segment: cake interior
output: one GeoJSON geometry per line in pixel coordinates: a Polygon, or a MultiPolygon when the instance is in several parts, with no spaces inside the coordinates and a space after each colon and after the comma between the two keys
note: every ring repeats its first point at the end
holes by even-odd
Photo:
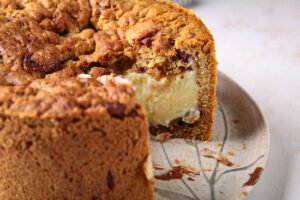
{"type": "MultiPolygon", "coordinates": [[[[137,96],[137,102],[145,108],[148,118],[152,134],[157,135],[161,133],[168,132],[174,137],[194,138],[202,140],[210,140],[212,121],[212,115],[211,111],[215,105],[214,91],[211,86],[215,83],[215,76],[210,56],[201,52],[193,53],[180,50],[181,54],[176,56],[170,67],[166,62],[164,69],[173,69],[159,77],[155,76],[146,72],[137,72],[129,69],[124,76],[131,81],[136,90],[137,96]]],[[[147,70],[151,69],[151,66],[148,66],[147,70]]]]}
{"type": "Polygon", "coordinates": [[[198,88],[196,84],[196,70],[188,70],[181,74],[168,77],[164,77],[158,80],[144,73],[130,72],[124,76],[130,80],[136,89],[137,95],[137,102],[143,106],[146,111],[148,117],[149,123],[152,126],[162,125],[163,126],[169,127],[170,122],[178,118],[183,118],[184,122],[191,123],[195,122],[188,117],[191,115],[195,115],[199,114],[198,109],[198,88]]]}

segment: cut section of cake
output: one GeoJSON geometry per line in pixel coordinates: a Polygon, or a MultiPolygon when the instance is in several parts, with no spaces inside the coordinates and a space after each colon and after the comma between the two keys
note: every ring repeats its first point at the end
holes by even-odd
{"type": "MultiPolygon", "coordinates": [[[[98,30],[98,34],[112,35],[110,42],[95,39],[96,50],[93,54],[86,56],[81,56],[81,60],[85,60],[89,63],[103,60],[104,55],[118,64],[119,69],[123,69],[122,74],[131,81],[137,90],[137,100],[147,111],[152,133],[157,134],[168,131],[175,137],[181,137],[193,139],[207,140],[211,138],[213,115],[216,104],[216,73],[217,75],[214,41],[212,35],[202,22],[194,13],[183,8],[174,3],[156,0],[123,0],[117,1],[91,0],[92,10],[92,16],[91,21],[98,30]],[[116,52],[124,57],[116,57],[116,52]],[[132,63],[130,67],[126,65],[132,63]]],[[[120,73],[115,70],[115,74],[120,73]]]]}
{"type": "Polygon", "coordinates": [[[174,137],[204,140],[209,140],[211,135],[214,110],[216,106],[216,65],[214,41],[212,35],[200,19],[192,12],[173,3],[160,0],[26,0],[0,0],[0,86],[0,193],[0,199],[37,199],[86,199],[90,200],[103,199],[111,200],[122,199],[153,199],[153,180],[149,148],[149,127],[152,134],[170,133],[174,137]]]}
{"type": "Polygon", "coordinates": [[[196,75],[194,70],[188,70],[180,75],[168,77],[167,76],[157,80],[153,78],[145,73],[128,72],[128,74],[124,76],[131,81],[135,87],[137,92],[137,100],[146,110],[148,114],[148,119],[151,126],[156,126],[160,125],[168,127],[174,119],[182,118],[186,123],[194,123],[198,119],[200,114],[198,110],[198,88],[196,84],[196,75]],[[195,114],[195,120],[191,120],[187,117],[192,114],[195,114]]]}
{"type": "Polygon", "coordinates": [[[101,199],[114,200],[119,199],[144,200],[153,199],[153,179],[149,148],[149,137],[147,120],[143,110],[135,101],[135,93],[133,89],[126,81],[118,79],[103,78],[99,81],[90,79],[85,76],[81,78],[73,78],[61,80],[38,80],[17,86],[0,86],[0,101],[0,186],[0,199],[37,200],[51,199],[90,200],[101,199]]]}

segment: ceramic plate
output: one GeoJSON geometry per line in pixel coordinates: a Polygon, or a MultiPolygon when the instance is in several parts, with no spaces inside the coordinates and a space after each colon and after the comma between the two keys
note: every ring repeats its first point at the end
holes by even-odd
{"type": "Polygon", "coordinates": [[[257,182],[263,171],[268,156],[269,146],[269,133],[267,124],[261,112],[258,107],[245,91],[223,73],[219,72],[217,89],[218,105],[214,122],[213,139],[209,142],[203,142],[180,139],[172,139],[162,143],[154,139],[151,140],[152,155],[154,164],[155,186],[156,199],[160,200],[233,200],[242,199],[247,196],[249,192],[257,182]]]}

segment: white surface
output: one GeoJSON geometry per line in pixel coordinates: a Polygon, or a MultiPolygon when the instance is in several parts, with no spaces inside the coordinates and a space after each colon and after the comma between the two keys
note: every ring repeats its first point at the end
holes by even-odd
{"type": "Polygon", "coordinates": [[[198,16],[202,18],[205,23],[213,33],[216,42],[217,56],[219,63],[219,69],[224,72],[244,87],[255,100],[263,111],[270,125],[271,137],[271,148],[270,155],[265,172],[260,181],[246,200],[299,200],[300,178],[300,85],[300,1],[285,0],[250,0],[246,1],[236,0],[199,0],[202,1],[193,7],[198,16]]]}

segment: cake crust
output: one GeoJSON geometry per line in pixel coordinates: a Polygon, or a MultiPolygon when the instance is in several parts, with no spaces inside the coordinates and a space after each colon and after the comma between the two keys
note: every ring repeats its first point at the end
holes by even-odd
{"type": "MultiPolygon", "coordinates": [[[[19,67],[30,73],[35,70],[45,75],[64,68],[67,61],[77,61],[83,69],[85,64],[87,68],[98,67],[102,65],[113,70],[116,62],[118,68],[131,68],[139,72],[144,71],[153,76],[159,77],[171,74],[180,74],[184,70],[190,68],[189,58],[195,60],[200,58],[198,54],[210,54],[210,59],[215,62],[214,53],[214,43],[212,35],[199,18],[191,11],[185,9],[173,3],[156,0],[121,0],[117,1],[91,0],[89,5],[86,1],[84,15],[76,9],[70,10],[69,15],[78,15],[83,20],[70,20],[68,15],[58,18],[71,23],[80,28],[62,30],[70,34],[62,34],[58,29],[47,26],[47,28],[41,25],[43,20],[48,20],[51,16],[34,16],[40,12],[39,8],[43,8],[52,14],[52,18],[56,17],[56,12],[63,12],[59,9],[52,11],[54,6],[44,5],[46,1],[36,0],[34,1],[9,1],[10,4],[1,2],[0,7],[0,14],[5,19],[0,29],[0,41],[2,62],[14,68],[19,67]],[[17,4],[19,9],[15,8],[11,4],[17,4]],[[126,66],[127,61],[134,62],[126,66]],[[12,51],[13,45],[17,51],[12,51]]],[[[57,7],[67,7],[73,4],[85,4],[80,1],[58,1],[57,7]]],[[[56,27],[63,22],[53,20],[56,27]]]]}
{"type": "Polygon", "coordinates": [[[2,86],[0,96],[1,101],[0,112],[6,115],[20,117],[32,117],[44,119],[51,118],[51,117],[60,118],[82,116],[93,114],[95,111],[99,113],[106,112],[112,116],[121,119],[133,113],[136,106],[134,89],[126,84],[117,83],[117,80],[110,79],[103,82],[87,78],[70,78],[62,80],[60,79],[54,80],[40,79],[29,83],[16,86],[2,86]]]}
{"type": "Polygon", "coordinates": [[[148,162],[150,154],[149,149],[149,137],[147,120],[142,108],[135,103],[133,89],[126,84],[119,83],[113,80],[102,82],[90,79],[79,79],[71,78],[62,82],[50,80],[40,80],[34,81],[26,86],[1,86],[0,105],[0,171],[1,175],[0,190],[0,198],[24,200],[31,199],[39,200],[50,199],[72,199],[77,200],[106,199],[110,200],[123,199],[153,199],[153,178],[149,172],[151,168],[148,162]]]}

